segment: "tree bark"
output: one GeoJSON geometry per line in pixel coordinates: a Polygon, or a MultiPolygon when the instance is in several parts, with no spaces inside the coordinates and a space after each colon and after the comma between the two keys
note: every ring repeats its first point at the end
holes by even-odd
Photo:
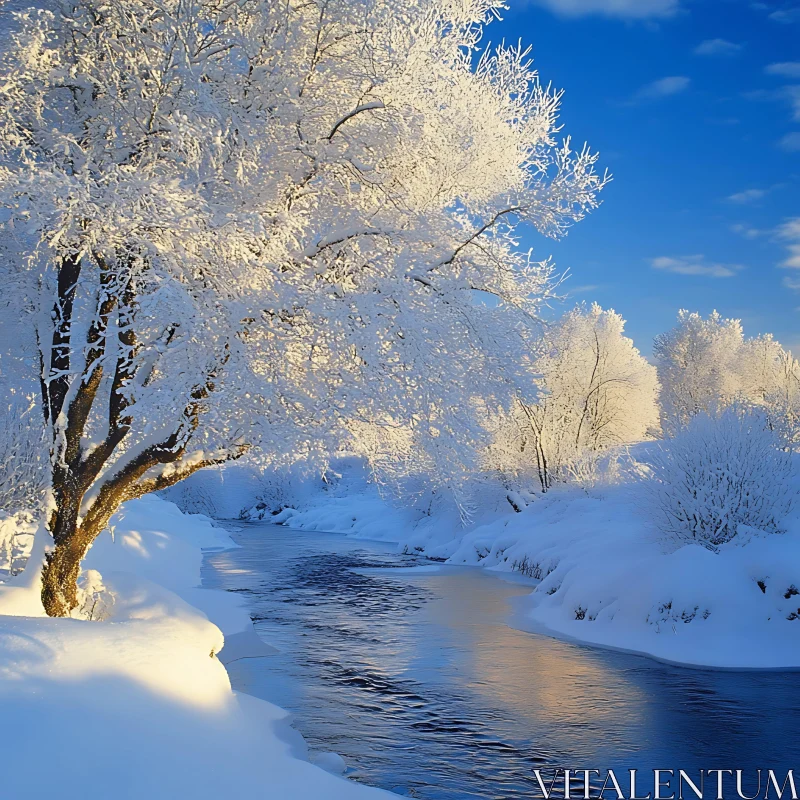
{"type": "Polygon", "coordinates": [[[52,617],[68,617],[78,605],[78,581],[81,563],[95,536],[89,536],[88,532],[76,527],[73,533],[60,543],[56,545],[54,550],[46,555],[42,575],[42,603],[47,614],[52,617]]]}
{"type": "Polygon", "coordinates": [[[123,256],[111,263],[98,253],[91,254],[100,271],[97,301],[83,348],[73,341],[72,313],[81,264],[78,258],[62,258],[53,315],[54,327],[49,353],[41,352],[41,363],[48,366],[48,374],[42,382],[42,403],[52,432],[51,479],[54,507],[47,522],[55,547],[46,555],[42,575],[42,602],[48,616],[68,617],[79,604],[78,582],[83,558],[121,504],[136,497],[171,486],[202,468],[237,458],[247,450],[245,445],[237,445],[214,456],[191,461],[189,447],[197,428],[206,403],[227,360],[227,351],[209,372],[201,376],[176,417],[172,434],[127,458],[119,458],[118,447],[128,439],[133,421],[128,409],[133,400],[125,395],[125,388],[140,367],[133,361],[138,346],[134,326],[137,308],[135,285],[123,256]],[[88,451],[81,445],[90,417],[107,420],[104,438],[88,451]],[[108,370],[107,333],[113,314],[117,314],[118,356],[108,370]],[[72,354],[83,349],[85,356],[82,364],[73,364],[72,354]],[[96,408],[100,398],[107,398],[107,409],[96,408]],[[172,465],[166,475],[164,465],[172,465]],[[105,380],[107,391],[100,391],[105,380]]]}
{"type": "Polygon", "coordinates": [[[94,541],[106,528],[112,516],[123,503],[151,492],[167,488],[184,479],[200,469],[238,458],[246,452],[247,447],[243,445],[219,457],[201,460],[176,469],[167,476],[159,475],[147,479],[146,473],[154,467],[179,460],[183,453],[176,451],[172,460],[157,460],[165,451],[153,453],[158,448],[149,448],[143,455],[103,482],[97,497],[79,524],[77,512],[71,513],[73,508],[79,508],[80,500],[66,492],[70,503],[64,511],[53,515],[54,523],[51,529],[55,545],[54,550],[46,555],[42,575],[42,602],[47,615],[53,617],[68,617],[79,604],[78,582],[82,561],[94,541]]]}

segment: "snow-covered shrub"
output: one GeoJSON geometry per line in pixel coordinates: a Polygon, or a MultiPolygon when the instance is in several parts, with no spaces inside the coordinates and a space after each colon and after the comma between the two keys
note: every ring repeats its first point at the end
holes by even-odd
{"type": "Polygon", "coordinates": [[[8,577],[12,577],[20,573],[24,568],[30,552],[36,527],[35,517],[26,511],[19,511],[11,515],[0,509],[0,577],[3,581],[8,577]]]}
{"type": "Polygon", "coordinates": [[[664,441],[653,457],[653,493],[661,529],[682,541],[696,542],[712,550],[744,533],[740,526],[768,533],[781,532],[781,522],[791,509],[796,495],[790,484],[792,468],[790,455],[780,449],[780,439],[769,427],[764,411],[735,404],[720,411],[703,412],[693,417],[686,425],[664,441]]]}
{"type": "MultiPolygon", "coordinates": [[[[256,487],[255,495],[249,504],[241,506],[237,516],[241,519],[257,520],[269,519],[287,508],[296,509],[303,508],[310,499],[336,487],[341,479],[348,483],[352,473],[359,475],[366,468],[356,459],[335,459],[326,466],[313,461],[309,462],[300,462],[287,466],[278,466],[261,468],[255,473],[256,487]]],[[[360,487],[365,483],[366,478],[358,479],[354,482],[360,487]]]]}
{"type": "Polygon", "coordinates": [[[204,478],[208,477],[207,473],[202,471],[166,490],[161,494],[166,499],[176,504],[183,513],[203,514],[210,517],[225,516],[218,513],[218,505],[204,478]]]}
{"type": "Polygon", "coordinates": [[[101,575],[96,569],[89,569],[82,572],[78,585],[78,593],[79,607],[73,615],[91,621],[101,621],[107,619],[111,614],[115,601],[115,595],[105,585],[101,575]]]}
{"type": "Polygon", "coordinates": [[[620,460],[627,457],[627,447],[618,447],[607,451],[600,451],[584,448],[566,467],[563,474],[566,481],[586,488],[617,483],[620,478],[620,460]]]}
{"type": "Polygon", "coordinates": [[[38,505],[42,497],[47,470],[47,452],[44,443],[45,430],[39,409],[31,404],[23,407],[12,403],[0,412],[0,509],[12,514],[22,511],[29,511],[38,505]]]}

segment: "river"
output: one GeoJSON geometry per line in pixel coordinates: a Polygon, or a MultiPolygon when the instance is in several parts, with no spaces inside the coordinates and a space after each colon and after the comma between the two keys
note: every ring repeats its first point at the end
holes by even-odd
{"type": "Polygon", "coordinates": [[[752,794],[756,769],[796,770],[800,779],[800,677],[797,673],[713,671],[671,667],[642,657],[582,646],[511,628],[514,604],[532,587],[504,580],[484,570],[433,565],[417,557],[398,554],[394,546],[351,539],[338,534],[298,531],[265,523],[237,523],[231,534],[241,548],[207,555],[203,585],[246,594],[257,633],[279,653],[231,662],[228,667],[233,687],[286,707],[312,750],[338,752],[345,760],[350,778],[423,800],[512,799],[540,797],[532,769],[552,766],[624,770],[683,769],[743,769],[752,794]]]}

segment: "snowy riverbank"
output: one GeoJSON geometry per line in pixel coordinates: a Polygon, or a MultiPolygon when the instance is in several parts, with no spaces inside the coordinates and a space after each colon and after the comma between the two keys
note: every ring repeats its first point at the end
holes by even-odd
{"type": "Polygon", "coordinates": [[[684,665],[737,668],[800,668],[800,520],[793,516],[785,534],[762,535],[753,530],[749,541],[730,542],[715,553],[695,544],[677,547],[664,539],[651,522],[641,482],[591,489],[557,489],[539,498],[520,513],[502,510],[482,517],[465,530],[452,518],[412,516],[408,511],[391,509],[373,488],[316,495],[299,510],[287,509],[274,519],[296,528],[341,532],[360,537],[397,541],[402,546],[454,564],[468,564],[501,571],[518,571],[539,581],[516,621],[518,625],[595,645],[629,650],[684,665]]]}
{"type": "Polygon", "coordinates": [[[5,771],[4,793],[13,798],[80,797],[88,793],[117,800],[141,798],[285,797],[334,800],[365,800],[393,795],[344,780],[308,763],[304,739],[290,727],[289,715],[272,704],[232,690],[222,661],[260,647],[238,595],[199,589],[202,549],[233,547],[230,537],[204,517],[183,515],[173,504],[151,496],[129,503],[113,522],[113,536],[104,533],[93,547],[84,567],[101,572],[105,590],[94,589],[98,607],[105,606],[110,616],[104,622],[45,618],[38,597],[38,572],[26,570],[0,587],[0,700],[7,732],[3,755],[14,768],[5,771]]]}

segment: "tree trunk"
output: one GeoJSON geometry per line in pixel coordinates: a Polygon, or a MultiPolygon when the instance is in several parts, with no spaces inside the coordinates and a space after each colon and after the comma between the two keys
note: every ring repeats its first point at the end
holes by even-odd
{"type": "Polygon", "coordinates": [[[76,530],[76,535],[65,542],[56,546],[53,552],[47,554],[42,574],[42,603],[47,614],[52,617],[68,617],[78,605],[78,587],[77,583],[80,572],[80,564],[89,546],[76,530]]]}
{"type": "MultiPolygon", "coordinates": [[[[137,437],[128,408],[135,401],[124,392],[142,364],[133,362],[137,344],[133,326],[137,308],[134,281],[129,272],[129,261],[124,258],[109,262],[100,253],[92,253],[100,272],[96,305],[83,343],[73,341],[73,312],[76,286],[82,270],[80,257],[62,259],[52,317],[54,325],[48,350],[41,337],[42,395],[44,414],[52,435],[51,458],[51,480],[54,508],[47,523],[55,546],[46,556],[42,574],[42,603],[49,616],[68,617],[79,604],[78,581],[82,561],[96,537],[105,530],[111,518],[122,503],[174,484],[201,468],[239,457],[247,448],[241,443],[210,457],[192,459],[189,448],[209,396],[214,392],[216,381],[229,356],[227,348],[217,364],[199,377],[183,408],[176,413],[172,434],[126,458],[119,458],[118,446],[137,437]],[[84,449],[83,441],[93,413],[97,422],[106,421],[103,437],[92,449],[84,449]],[[106,348],[108,325],[116,312],[118,349],[110,356],[106,348]],[[73,353],[84,353],[74,364],[73,353]]],[[[169,344],[176,325],[168,325],[163,341],[169,344]]]]}
{"type": "Polygon", "coordinates": [[[111,501],[104,504],[106,514],[89,514],[79,522],[80,507],[87,485],[62,469],[54,469],[52,476],[56,507],[49,519],[48,526],[55,545],[54,549],[45,555],[45,563],[42,569],[42,604],[49,617],[68,617],[79,604],[77,583],[80,573],[80,565],[95,538],[105,527],[113,512],[125,499],[120,491],[111,501]]]}

